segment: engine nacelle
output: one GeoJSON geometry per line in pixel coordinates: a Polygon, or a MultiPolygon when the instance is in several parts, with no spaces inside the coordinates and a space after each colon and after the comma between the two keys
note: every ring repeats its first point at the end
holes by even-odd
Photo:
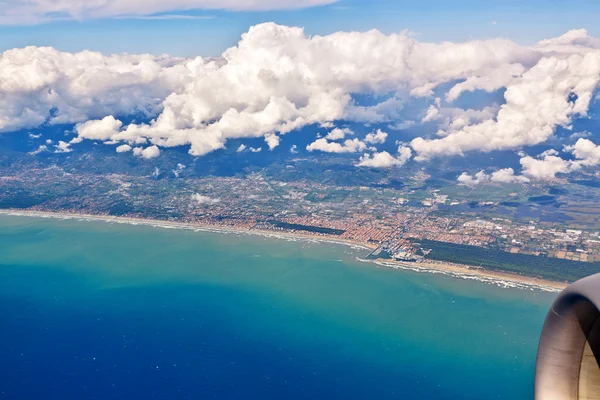
{"type": "Polygon", "coordinates": [[[600,273],[576,282],[565,289],[554,302],[546,318],[538,349],[535,382],[535,400],[600,400],[600,273]]]}

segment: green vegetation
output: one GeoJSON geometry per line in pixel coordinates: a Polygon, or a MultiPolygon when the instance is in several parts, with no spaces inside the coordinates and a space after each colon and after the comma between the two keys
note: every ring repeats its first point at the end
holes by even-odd
{"type": "Polygon", "coordinates": [[[313,202],[343,202],[348,196],[352,192],[349,190],[337,190],[333,189],[333,190],[321,192],[311,192],[305,196],[305,200],[313,202]]]}
{"type": "Polygon", "coordinates": [[[415,240],[414,243],[419,243],[421,248],[433,250],[426,257],[430,259],[468,265],[475,266],[480,266],[487,269],[507,272],[559,281],[567,281],[572,282],[581,278],[600,272],[600,262],[589,263],[521,254],[509,253],[498,249],[486,248],[427,240],[415,240]]]}
{"type": "Polygon", "coordinates": [[[293,224],[277,221],[270,221],[273,225],[277,227],[291,230],[312,232],[328,234],[335,235],[339,235],[343,234],[346,230],[335,229],[323,227],[311,226],[297,224],[293,224]]]}

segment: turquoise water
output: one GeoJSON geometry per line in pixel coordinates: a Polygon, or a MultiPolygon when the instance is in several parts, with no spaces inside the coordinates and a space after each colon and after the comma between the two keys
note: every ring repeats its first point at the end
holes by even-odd
{"type": "Polygon", "coordinates": [[[260,398],[289,399],[531,399],[536,347],[544,316],[555,294],[505,288],[438,275],[386,269],[355,260],[365,252],[334,244],[297,242],[258,236],[209,233],[90,221],[58,220],[0,215],[0,397],[10,399],[251,399],[260,398]]]}

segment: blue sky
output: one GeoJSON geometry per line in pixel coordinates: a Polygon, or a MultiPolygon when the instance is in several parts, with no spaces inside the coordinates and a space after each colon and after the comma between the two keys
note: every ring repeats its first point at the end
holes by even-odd
{"type": "Polygon", "coordinates": [[[169,14],[203,17],[208,19],[192,19],[150,20],[109,18],[89,20],[52,22],[35,25],[0,26],[0,50],[29,45],[52,46],[60,50],[73,51],[87,49],[110,53],[117,52],[167,54],[179,56],[206,55],[218,55],[226,48],[235,44],[248,27],[262,22],[273,21],[281,24],[305,27],[307,34],[326,34],[340,30],[354,30],[363,31],[375,28],[387,33],[398,32],[407,29],[417,34],[420,41],[461,41],[494,37],[505,37],[524,44],[530,44],[540,39],[557,36],[570,29],[585,28],[594,36],[600,36],[597,18],[600,13],[600,2],[589,0],[529,0],[525,1],[507,0],[424,0],[418,1],[394,0],[342,0],[333,4],[297,10],[257,11],[238,11],[200,10],[183,12],[173,9],[169,14]]]}

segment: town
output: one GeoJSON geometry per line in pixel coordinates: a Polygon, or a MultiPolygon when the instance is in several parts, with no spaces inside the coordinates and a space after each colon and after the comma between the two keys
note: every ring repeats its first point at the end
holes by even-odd
{"type": "Polygon", "coordinates": [[[181,167],[171,170],[169,179],[159,179],[158,173],[151,177],[122,174],[69,174],[58,166],[7,172],[0,177],[0,207],[6,209],[20,209],[143,218],[246,230],[262,230],[334,238],[368,246],[376,250],[373,254],[378,257],[403,261],[426,259],[433,245],[441,243],[487,249],[513,254],[551,258],[586,263],[600,262],[600,235],[598,231],[575,228],[567,223],[523,218],[518,219],[499,216],[493,212],[468,212],[474,207],[494,207],[498,202],[483,201],[475,204],[464,198],[454,198],[435,189],[428,189],[419,193],[409,187],[400,189],[357,186],[331,186],[312,181],[275,181],[260,173],[252,173],[245,177],[178,177],[181,167]]]}

